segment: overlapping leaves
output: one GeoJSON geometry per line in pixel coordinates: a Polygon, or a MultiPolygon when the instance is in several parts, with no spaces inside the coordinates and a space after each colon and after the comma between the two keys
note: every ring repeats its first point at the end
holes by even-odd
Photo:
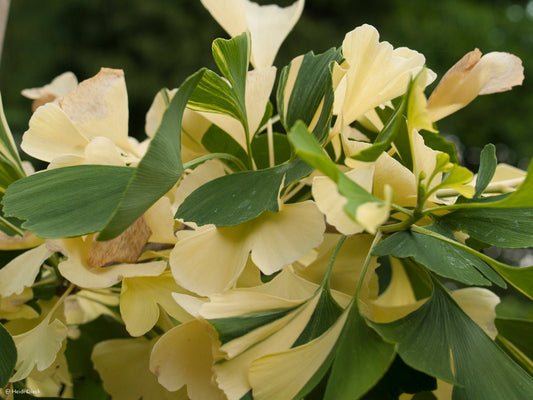
{"type": "Polygon", "coordinates": [[[191,93],[201,79],[205,71],[201,70],[186,80],[170,103],[163,117],[161,124],[146,153],[137,168],[107,166],[96,166],[82,165],[45,171],[17,181],[9,187],[3,199],[4,213],[27,221],[22,226],[45,238],[55,238],[77,236],[101,230],[99,240],[109,240],[122,232],[173,186],[182,174],[183,168],[181,157],[181,121],[184,108],[191,93]]]}

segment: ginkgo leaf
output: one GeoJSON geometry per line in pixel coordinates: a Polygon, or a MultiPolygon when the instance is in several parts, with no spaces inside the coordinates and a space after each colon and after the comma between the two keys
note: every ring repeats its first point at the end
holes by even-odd
{"type": "Polygon", "coordinates": [[[53,363],[67,335],[67,327],[60,321],[56,319],[50,323],[51,315],[49,315],[34,328],[27,332],[12,337],[16,345],[18,353],[16,367],[16,373],[11,377],[10,381],[15,382],[19,381],[27,377],[35,367],[39,371],[43,371],[53,363]]]}
{"type": "Polygon", "coordinates": [[[154,345],[150,358],[149,366],[150,370],[157,378],[158,382],[169,391],[175,391],[186,386],[188,396],[193,400],[202,400],[206,399],[219,400],[225,399],[224,393],[219,389],[213,381],[212,366],[213,362],[212,347],[215,339],[212,331],[207,328],[205,324],[197,320],[193,320],[175,327],[164,334],[154,345]]]}
{"type": "Polygon", "coordinates": [[[12,260],[0,270],[0,296],[6,297],[15,294],[19,294],[27,287],[32,286],[43,262],[54,253],[44,244],[27,251],[12,260]]]}
{"type": "Polygon", "coordinates": [[[184,391],[170,392],[158,383],[156,377],[148,369],[153,343],[145,338],[136,338],[134,339],[113,339],[100,342],[95,345],[92,352],[91,359],[103,382],[104,387],[114,400],[125,400],[142,398],[144,400],[186,400],[187,396],[184,391]]]}
{"type": "Polygon", "coordinates": [[[180,322],[185,322],[191,319],[190,315],[181,308],[174,300],[171,294],[174,292],[184,292],[175,282],[170,272],[165,272],[159,276],[147,277],[135,277],[125,278],[122,282],[122,286],[120,300],[120,312],[129,333],[134,337],[143,335],[151,329],[156,323],[160,314],[159,306],[172,317],[180,322]]]}

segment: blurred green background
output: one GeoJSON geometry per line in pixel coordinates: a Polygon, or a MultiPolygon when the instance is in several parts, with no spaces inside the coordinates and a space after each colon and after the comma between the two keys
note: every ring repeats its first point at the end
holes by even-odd
{"type": "MultiPolygon", "coordinates": [[[[163,87],[177,87],[189,75],[204,66],[214,69],[210,48],[213,38],[227,36],[197,0],[63,0],[53,1],[31,0],[12,0],[0,69],[0,87],[7,117],[13,132],[19,137],[27,128],[31,101],[20,96],[21,89],[43,85],[65,70],[72,71],[82,80],[94,75],[103,66],[125,69],[130,107],[130,134],[139,137],[143,136],[145,114],[156,92],[163,87]]],[[[496,143],[499,160],[526,168],[533,153],[533,141],[529,139],[533,125],[533,96],[530,91],[533,79],[533,1],[450,0],[437,2],[424,2],[417,0],[386,0],[371,2],[348,0],[308,0],[302,17],[281,48],[275,63],[280,69],[294,57],[310,50],[318,52],[340,45],[346,32],[363,23],[370,23],[380,31],[382,40],[390,41],[395,47],[406,46],[425,54],[428,66],[440,76],[467,52],[477,47],[483,52],[504,51],[514,53],[524,61],[526,79],[523,86],[506,93],[478,97],[470,106],[438,123],[441,132],[459,140],[465,163],[475,170],[481,147],[488,142],[496,143]]],[[[276,3],[283,6],[291,4],[292,0],[258,0],[260,4],[276,3]]]]}

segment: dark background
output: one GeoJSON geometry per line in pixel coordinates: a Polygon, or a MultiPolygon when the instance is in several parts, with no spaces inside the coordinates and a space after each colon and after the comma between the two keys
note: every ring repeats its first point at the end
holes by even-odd
{"type": "MultiPolygon", "coordinates": [[[[43,85],[66,70],[74,71],[80,81],[96,74],[101,66],[125,69],[130,107],[130,134],[142,138],[145,114],[155,94],[162,87],[176,88],[189,75],[204,66],[214,69],[210,48],[213,38],[228,37],[197,0],[63,0],[53,1],[31,0],[12,0],[0,69],[0,88],[8,121],[17,138],[27,129],[31,101],[20,96],[21,89],[43,85]]],[[[364,23],[370,23],[380,31],[381,39],[391,42],[395,47],[406,46],[425,54],[427,65],[440,76],[467,52],[477,47],[483,52],[506,51],[516,54],[524,61],[526,79],[523,86],[506,93],[482,96],[466,108],[440,122],[439,127],[443,134],[455,136],[464,146],[464,161],[475,171],[481,146],[489,142],[497,144],[499,160],[526,168],[532,155],[533,99],[530,89],[533,84],[533,1],[455,0],[428,2],[413,0],[356,1],[352,0],[308,0],[302,17],[281,48],[275,63],[279,70],[296,56],[311,50],[318,52],[341,45],[345,33],[364,23]]],[[[282,6],[292,4],[287,0],[259,1],[260,5],[275,2],[282,6]]]]}

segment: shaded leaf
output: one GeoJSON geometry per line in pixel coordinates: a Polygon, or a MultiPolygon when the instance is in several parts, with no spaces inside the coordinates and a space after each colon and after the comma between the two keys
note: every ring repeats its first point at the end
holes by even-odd
{"type": "Polygon", "coordinates": [[[407,364],[414,368],[452,383],[456,382],[453,394],[453,400],[472,400],[526,398],[533,392],[533,378],[509,358],[457,305],[440,285],[434,281],[434,292],[432,297],[420,308],[402,319],[386,324],[372,324],[378,332],[387,339],[398,343],[398,353],[407,364]]]}
{"type": "Polygon", "coordinates": [[[360,314],[358,307],[353,302],[349,314],[337,343],[335,357],[331,369],[331,374],[328,381],[324,397],[325,400],[357,399],[367,392],[383,377],[393,361],[396,353],[394,344],[383,340],[366,322],[360,314]]]}
{"type": "Polygon", "coordinates": [[[495,208],[475,208],[471,209],[461,209],[446,215],[439,220],[454,230],[460,230],[465,232],[477,240],[497,247],[508,248],[524,248],[533,246],[533,208],[511,208],[507,209],[495,208]]]}
{"type": "Polygon", "coordinates": [[[372,400],[397,399],[401,394],[406,393],[411,394],[426,391],[436,390],[437,386],[435,378],[414,369],[405,364],[399,356],[396,357],[390,368],[384,376],[375,387],[362,398],[364,400],[372,400]]]}
{"type": "Polygon", "coordinates": [[[14,341],[11,336],[1,323],[0,326],[0,349],[1,347],[0,356],[0,387],[4,387],[8,382],[13,372],[17,359],[17,352],[14,341]]]}
{"type": "Polygon", "coordinates": [[[333,61],[339,62],[342,58],[340,52],[333,48],[317,56],[311,52],[294,60],[282,70],[279,81],[277,96],[278,109],[282,124],[288,132],[299,119],[309,126],[313,122],[312,131],[319,142],[323,142],[328,136],[333,106],[333,91],[330,67],[333,61]]]}
{"type": "MultiPolygon", "coordinates": [[[[441,240],[413,231],[402,231],[394,234],[377,245],[372,254],[379,256],[390,255],[397,258],[407,258],[412,257],[418,262],[439,275],[472,285],[490,285],[491,281],[505,288],[505,282],[483,261],[469,253],[441,240]]],[[[437,226],[430,226],[425,228],[442,232],[437,226]]]]}
{"type": "Polygon", "coordinates": [[[475,187],[476,192],[474,198],[479,198],[485,189],[486,189],[495,173],[497,165],[497,160],[495,150],[495,146],[492,144],[488,144],[482,149],[480,156],[480,164],[477,176],[475,187]]]}
{"type": "Polygon", "coordinates": [[[238,158],[245,165],[249,167],[249,159],[247,153],[235,139],[221,128],[213,124],[209,128],[202,137],[202,145],[211,153],[225,153],[230,154],[238,158]]]}
{"type": "MultiPolygon", "coordinates": [[[[258,169],[269,168],[269,160],[268,137],[265,133],[254,138],[251,144],[255,162],[258,169]]],[[[277,133],[273,133],[274,161],[274,165],[278,165],[289,160],[291,156],[291,148],[286,135],[277,133]]]]}

